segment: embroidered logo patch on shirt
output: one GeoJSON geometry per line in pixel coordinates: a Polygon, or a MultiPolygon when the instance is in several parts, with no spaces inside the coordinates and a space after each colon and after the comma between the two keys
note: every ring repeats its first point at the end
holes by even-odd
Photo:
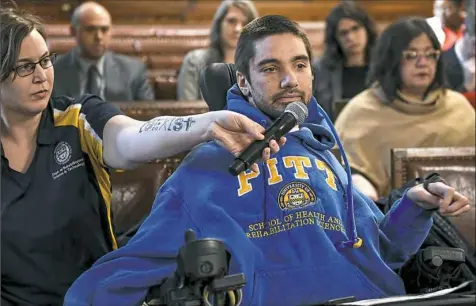
{"type": "Polygon", "coordinates": [[[66,141],[62,141],[56,146],[54,150],[53,157],[58,166],[55,170],[57,170],[51,173],[54,180],[55,180],[72,171],[80,167],[85,167],[85,162],[82,156],[73,156],[73,150],[70,144],[66,141]]]}
{"type": "Polygon", "coordinates": [[[316,196],[314,192],[309,185],[303,182],[292,182],[285,185],[280,191],[278,197],[279,207],[283,210],[291,210],[298,209],[315,204],[316,200],[316,196]]]}
{"type": "Polygon", "coordinates": [[[54,156],[55,160],[58,165],[62,165],[66,163],[71,159],[72,153],[72,149],[70,145],[66,142],[62,140],[56,147],[54,151],[54,156]]]}

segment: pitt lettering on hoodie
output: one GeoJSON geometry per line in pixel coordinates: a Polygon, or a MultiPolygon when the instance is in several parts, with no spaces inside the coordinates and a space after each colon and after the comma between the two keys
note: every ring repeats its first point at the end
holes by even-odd
{"type": "MultiPolygon", "coordinates": [[[[332,189],[337,191],[336,180],[332,170],[328,167],[326,163],[318,159],[311,160],[309,157],[301,156],[286,156],[281,158],[281,161],[286,168],[294,168],[294,176],[296,179],[309,180],[308,171],[313,171],[317,170],[326,172],[326,184],[332,189]]],[[[237,176],[239,183],[238,196],[242,196],[252,191],[253,190],[252,181],[260,175],[260,171],[256,172],[249,170],[241,173],[237,176]]],[[[283,181],[282,175],[279,172],[277,166],[278,162],[278,158],[272,158],[266,161],[267,170],[269,174],[268,185],[273,185],[283,181]]]]}

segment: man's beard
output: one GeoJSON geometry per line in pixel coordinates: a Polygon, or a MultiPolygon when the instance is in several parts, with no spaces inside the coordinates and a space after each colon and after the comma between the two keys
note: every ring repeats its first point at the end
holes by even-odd
{"type": "Polygon", "coordinates": [[[304,91],[297,89],[284,89],[279,92],[275,94],[271,97],[270,101],[264,101],[263,97],[251,86],[250,96],[248,99],[250,104],[259,109],[271,119],[274,120],[282,115],[287,105],[291,102],[284,104],[279,104],[273,103],[281,98],[285,97],[288,93],[292,92],[294,96],[298,93],[299,97],[296,97],[294,102],[299,101],[304,103],[307,105],[310,101],[311,97],[306,98],[306,94],[304,91]]]}
{"type": "MultiPolygon", "coordinates": [[[[254,107],[258,109],[274,121],[275,120],[281,116],[284,112],[288,104],[292,103],[294,102],[289,102],[289,103],[276,105],[276,104],[267,103],[261,100],[259,101],[255,101],[251,96],[250,102],[254,107]]],[[[297,98],[295,102],[299,101],[305,103],[306,105],[311,101],[305,101],[305,99],[299,99],[297,98]]]]}

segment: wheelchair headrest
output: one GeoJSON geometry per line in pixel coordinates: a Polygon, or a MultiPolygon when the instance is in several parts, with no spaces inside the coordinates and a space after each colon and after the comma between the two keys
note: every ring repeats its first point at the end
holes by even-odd
{"type": "Polygon", "coordinates": [[[199,84],[202,95],[208,106],[210,111],[221,110],[225,108],[227,91],[236,83],[236,70],[234,64],[222,63],[213,63],[205,68],[201,73],[199,84]]]}

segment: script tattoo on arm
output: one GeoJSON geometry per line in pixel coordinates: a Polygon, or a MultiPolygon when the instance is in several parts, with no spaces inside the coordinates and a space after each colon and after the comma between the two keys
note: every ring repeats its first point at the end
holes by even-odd
{"type": "Polygon", "coordinates": [[[184,131],[188,131],[195,122],[197,122],[190,117],[159,117],[151,120],[145,123],[140,127],[139,132],[140,133],[146,132],[165,131],[177,132],[184,131]]]}

